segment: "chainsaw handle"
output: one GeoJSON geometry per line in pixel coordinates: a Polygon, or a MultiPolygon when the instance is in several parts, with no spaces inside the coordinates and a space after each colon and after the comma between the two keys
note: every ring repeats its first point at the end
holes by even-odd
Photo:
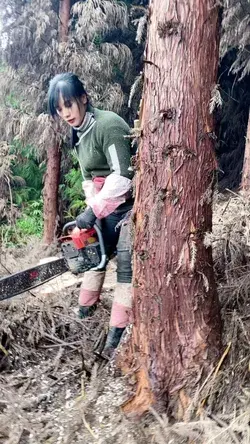
{"type": "Polygon", "coordinates": [[[64,235],[65,235],[69,227],[70,228],[76,227],[76,221],[72,221],[67,223],[66,223],[63,228],[62,230],[63,234],[64,235]]]}
{"type": "Polygon", "coordinates": [[[101,229],[99,228],[97,224],[93,224],[95,225],[93,226],[97,233],[98,239],[100,245],[101,257],[101,261],[98,266],[95,267],[90,270],[96,271],[104,268],[106,264],[107,256],[106,257],[105,247],[104,243],[101,229]]]}
{"type": "MultiPolygon", "coordinates": [[[[97,234],[98,239],[100,246],[101,256],[101,260],[98,266],[95,267],[90,270],[92,270],[96,271],[104,268],[106,264],[107,257],[106,255],[104,243],[101,229],[100,229],[95,223],[93,227],[94,228],[97,234]]],[[[76,227],[76,221],[72,221],[67,223],[66,223],[63,228],[63,234],[65,235],[68,228],[75,227],[76,227]]]]}

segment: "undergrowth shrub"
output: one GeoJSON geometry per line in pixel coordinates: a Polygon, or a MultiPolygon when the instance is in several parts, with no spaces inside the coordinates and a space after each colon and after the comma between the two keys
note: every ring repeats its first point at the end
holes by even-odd
{"type": "Polygon", "coordinates": [[[0,226],[0,232],[1,242],[4,246],[9,247],[25,245],[28,241],[30,236],[35,236],[41,239],[43,232],[43,202],[41,197],[38,201],[30,201],[23,210],[21,215],[14,224],[4,223],[0,226]]]}

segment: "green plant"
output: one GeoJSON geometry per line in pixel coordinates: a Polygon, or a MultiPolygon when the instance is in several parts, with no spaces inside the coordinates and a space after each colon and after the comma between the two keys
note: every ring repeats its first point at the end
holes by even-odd
{"type": "Polygon", "coordinates": [[[31,145],[23,146],[19,140],[14,140],[10,148],[10,154],[16,155],[11,166],[13,195],[13,202],[20,207],[30,201],[36,200],[40,198],[43,185],[43,178],[46,167],[45,163],[37,161],[36,148],[31,145]]]}
{"type": "Polygon", "coordinates": [[[93,41],[94,45],[98,47],[99,49],[101,45],[104,41],[103,37],[100,34],[96,34],[93,39],[93,41]]]}
{"type": "Polygon", "coordinates": [[[43,204],[42,199],[37,200],[39,201],[30,202],[24,212],[22,217],[17,220],[16,225],[17,229],[19,229],[23,236],[28,236],[33,235],[41,237],[43,232],[43,204]]]}
{"type": "Polygon", "coordinates": [[[0,231],[1,243],[8,247],[16,246],[20,246],[26,244],[30,236],[35,236],[41,239],[43,232],[43,202],[41,198],[37,201],[33,201],[28,203],[23,211],[22,216],[16,220],[15,225],[10,225],[5,223],[0,226],[0,231]]]}
{"type": "Polygon", "coordinates": [[[72,160],[73,166],[65,176],[65,182],[60,185],[60,193],[64,208],[68,208],[64,213],[66,219],[73,219],[84,209],[86,205],[84,195],[82,189],[82,175],[80,170],[78,166],[78,162],[75,156],[72,153],[72,160]]]}
{"type": "Polygon", "coordinates": [[[12,92],[10,94],[6,95],[5,100],[5,102],[6,106],[12,108],[12,109],[21,110],[21,103],[19,98],[12,92]]]}

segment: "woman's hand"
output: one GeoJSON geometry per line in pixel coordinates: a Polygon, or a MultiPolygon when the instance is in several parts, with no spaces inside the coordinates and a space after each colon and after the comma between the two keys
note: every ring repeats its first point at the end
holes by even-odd
{"type": "Polygon", "coordinates": [[[96,217],[91,207],[87,207],[85,211],[79,215],[76,219],[76,226],[80,229],[88,229],[92,228],[95,223],[96,219],[96,217]]]}

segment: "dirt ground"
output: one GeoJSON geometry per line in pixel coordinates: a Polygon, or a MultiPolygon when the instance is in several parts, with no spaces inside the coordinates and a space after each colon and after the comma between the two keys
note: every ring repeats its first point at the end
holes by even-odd
{"type": "MultiPolygon", "coordinates": [[[[204,411],[192,421],[171,424],[165,414],[160,416],[152,409],[144,418],[128,417],[123,414],[121,406],[132,394],[135,388],[130,378],[120,375],[113,361],[106,363],[95,356],[93,351],[96,340],[107,326],[115,281],[115,262],[110,264],[103,290],[102,301],[94,316],[87,320],[79,320],[75,313],[80,283],[80,279],[68,275],[44,285],[30,294],[26,294],[1,303],[0,314],[0,444],[150,444],[185,444],[250,444],[250,335],[250,312],[249,307],[250,271],[247,267],[240,273],[236,269],[243,260],[239,255],[248,255],[250,250],[247,238],[249,224],[239,229],[239,212],[242,219],[250,220],[250,208],[246,204],[232,199],[217,206],[213,233],[207,241],[213,243],[216,272],[221,302],[224,327],[224,355],[220,369],[212,385],[208,385],[207,395],[213,408],[204,411]],[[224,247],[230,244],[230,261],[224,247]],[[221,269],[226,270],[227,279],[221,269]]],[[[37,262],[43,257],[52,256],[57,253],[56,247],[41,250],[34,239],[30,245],[19,251],[1,251],[0,262],[13,272],[37,262]]],[[[0,267],[0,274],[7,273],[0,267]]]]}

